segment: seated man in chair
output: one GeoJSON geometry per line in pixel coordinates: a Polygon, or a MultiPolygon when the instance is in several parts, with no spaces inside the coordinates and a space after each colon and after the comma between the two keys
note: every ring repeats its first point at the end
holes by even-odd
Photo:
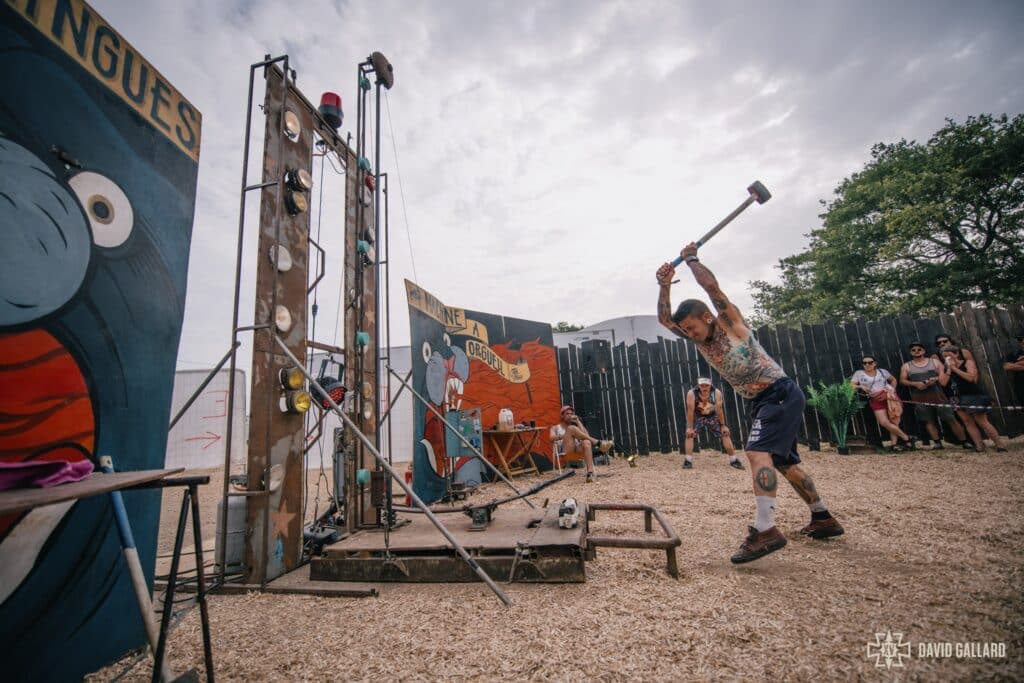
{"type": "Polygon", "coordinates": [[[586,483],[593,482],[595,477],[593,455],[594,448],[606,452],[611,446],[613,442],[607,441],[602,442],[592,437],[586,429],[576,414],[573,407],[566,405],[561,408],[560,415],[560,422],[552,426],[549,431],[549,435],[553,443],[561,441],[562,447],[563,460],[573,460],[582,457],[586,466],[586,483]]]}

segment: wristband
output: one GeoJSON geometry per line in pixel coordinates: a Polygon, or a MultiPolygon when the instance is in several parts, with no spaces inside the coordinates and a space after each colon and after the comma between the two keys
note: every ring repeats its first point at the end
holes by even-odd
{"type": "Polygon", "coordinates": [[[684,257],[684,262],[687,263],[695,262],[699,261],[698,257],[696,255],[692,255],[685,258],[684,257]]]}

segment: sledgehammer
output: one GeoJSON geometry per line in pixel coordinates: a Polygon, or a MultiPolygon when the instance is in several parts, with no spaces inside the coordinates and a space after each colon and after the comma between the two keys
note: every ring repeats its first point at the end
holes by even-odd
{"type": "MultiPolygon", "coordinates": [[[[759,181],[754,181],[747,189],[749,195],[740,205],[713,227],[696,242],[697,247],[700,247],[707,243],[710,239],[754,202],[762,204],[771,199],[771,194],[763,184],[759,181]]],[[[670,264],[674,267],[679,266],[683,260],[681,255],[675,258],[670,264]]]]}

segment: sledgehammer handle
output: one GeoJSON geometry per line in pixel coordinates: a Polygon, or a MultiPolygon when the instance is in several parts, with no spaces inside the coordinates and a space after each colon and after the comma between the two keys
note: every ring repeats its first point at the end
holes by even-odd
{"type": "MultiPolygon", "coordinates": [[[[771,196],[767,190],[758,180],[748,188],[749,195],[744,201],[729,214],[713,227],[696,242],[697,247],[700,247],[707,243],[710,239],[754,202],[763,203],[768,200],[771,196]]],[[[674,267],[679,266],[683,260],[681,255],[675,258],[670,264],[674,267]]]]}

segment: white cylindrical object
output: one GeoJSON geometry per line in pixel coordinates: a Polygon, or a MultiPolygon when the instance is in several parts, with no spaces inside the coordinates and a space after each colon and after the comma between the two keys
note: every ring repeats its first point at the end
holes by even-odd
{"type": "Polygon", "coordinates": [[[244,560],[247,498],[240,496],[228,496],[227,532],[221,526],[223,503],[223,498],[218,502],[217,517],[215,558],[221,557],[221,548],[224,547],[225,572],[231,572],[240,571],[243,567],[244,560]]]}

